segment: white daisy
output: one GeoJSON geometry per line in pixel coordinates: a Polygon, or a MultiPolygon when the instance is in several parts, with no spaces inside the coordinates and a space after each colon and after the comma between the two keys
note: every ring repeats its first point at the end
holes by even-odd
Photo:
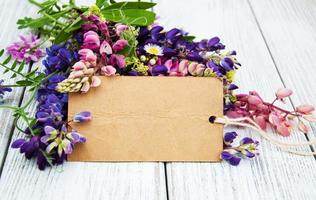
{"type": "Polygon", "coordinates": [[[144,49],[147,53],[158,56],[162,56],[163,54],[163,50],[160,46],[153,44],[148,44],[144,46],[144,49]]]}

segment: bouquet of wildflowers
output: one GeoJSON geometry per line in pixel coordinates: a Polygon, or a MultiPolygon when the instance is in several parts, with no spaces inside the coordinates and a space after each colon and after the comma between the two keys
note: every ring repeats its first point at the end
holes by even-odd
{"type": "MultiPolygon", "coordinates": [[[[3,105],[2,108],[8,108],[14,111],[14,121],[17,129],[25,134],[25,137],[14,141],[11,146],[20,150],[28,159],[36,158],[39,169],[43,169],[47,166],[62,164],[72,152],[76,144],[86,142],[86,138],[70,127],[72,123],[83,123],[92,119],[92,114],[87,111],[80,112],[71,120],[67,119],[67,111],[68,93],[73,92],[88,93],[90,88],[97,87],[102,84],[99,76],[184,76],[215,77],[221,79],[224,84],[224,112],[231,117],[249,117],[254,119],[264,130],[268,124],[277,129],[282,135],[289,135],[290,127],[290,116],[297,117],[300,121],[300,128],[306,132],[307,128],[302,121],[307,120],[316,120],[309,114],[315,109],[308,105],[298,107],[296,111],[290,112],[263,101],[261,97],[256,93],[234,95],[233,90],[239,88],[233,83],[235,72],[241,64],[235,59],[236,51],[225,51],[225,47],[217,37],[195,41],[195,37],[178,28],[167,30],[156,22],[156,14],[150,10],[156,4],[148,2],[119,2],[103,0],[96,0],[95,4],[88,7],[76,5],[74,0],[70,0],[69,3],[61,3],[57,0],[48,0],[41,2],[34,0],[28,1],[38,7],[39,17],[35,18],[26,17],[17,21],[19,29],[30,29],[30,34],[21,36],[19,41],[12,44],[0,52],[1,56],[7,55],[0,64],[5,73],[11,73],[11,78],[20,77],[14,85],[5,85],[3,80],[0,81],[0,98],[14,87],[27,87],[32,94],[30,100],[20,107],[14,107],[3,105]],[[34,116],[26,111],[35,98],[37,102],[37,108],[34,116]],[[42,67],[26,70],[26,64],[36,63],[42,61],[42,67]],[[27,129],[17,126],[20,119],[27,124],[27,129]]],[[[257,150],[258,142],[248,137],[242,139],[239,145],[235,146],[231,143],[237,137],[237,132],[229,132],[224,135],[225,149],[222,154],[222,159],[226,160],[233,165],[238,165],[242,156],[251,158],[258,154],[257,150]]],[[[289,90],[283,89],[278,91],[276,100],[282,100],[291,94],[289,90]]]]}

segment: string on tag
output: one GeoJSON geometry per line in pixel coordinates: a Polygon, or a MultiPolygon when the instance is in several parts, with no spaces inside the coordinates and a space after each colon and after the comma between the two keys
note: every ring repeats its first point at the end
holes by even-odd
{"type": "Polygon", "coordinates": [[[316,155],[316,152],[297,151],[289,148],[298,147],[312,145],[316,144],[316,139],[304,142],[290,143],[286,142],[276,139],[268,133],[261,128],[255,121],[248,117],[236,118],[229,118],[225,116],[223,117],[210,116],[209,121],[212,123],[222,124],[225,126],[232,125],[251,128],[252,129],[256,131],[261,136],[273,144],[285,151],[296,155],[305,156],[311,156],[316,155]]]}

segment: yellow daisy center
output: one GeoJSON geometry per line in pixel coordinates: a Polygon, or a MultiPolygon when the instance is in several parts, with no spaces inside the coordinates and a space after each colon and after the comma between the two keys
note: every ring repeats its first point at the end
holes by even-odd
{"type": "Polygon", "coordinates": [[[158,55],[160,51],[159,50],[158,48],[154,47],[150,47],[149,49],[148,47],[148,51],[147,49],[148,53],[155,55],[158,55]]]}

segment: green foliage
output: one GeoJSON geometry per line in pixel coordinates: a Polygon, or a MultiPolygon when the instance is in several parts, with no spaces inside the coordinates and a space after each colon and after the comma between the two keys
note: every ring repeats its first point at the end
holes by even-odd
{"type": "Polygon", "coordinates": [[[124,55],[126,57],[132,57],[136,56],[136,48],[138,43],[136,39],[137,34],[138,36],[138,31],[133,29],[134,28],[130,27],[129,30],[122,32],[122,38],[128,41],[128,45],[121,51],[118,53],[124,55]]]}
{"type": "Polygon", "coordinates": [[[143,26],[147,26],[153,23],[156,15],[153,12],[141,9],[111,9],[109,10],[102,10],[103,17],[108,20],[112,21],[126,24],[130,25],[143,26]]]}
{"type": "MultiPolygon", "coordinates": [[[[39,87],[42,82],[45,78],[45,74],[41,73],[38,73],[38,69],[37,68],[33,70],[26,72],[23,70],[25,67],[25,62],[19,63],[15,60],[14,59],[12,65],[9,65],[10,61],[12,60],[11,56],[9,56],[5,58],[3,62],[0,62],[0,66],[4,68],[5,69],[3,73],[3,74],[10,73],[11,73],[11,78],[19,77],[22,79],[16,82],[16,86],[24,87],[29,86],[31,91],[37,89],[35,88],[39,87]]],[[[2,57],[4,53],[4,49],[0,50],[0,57],[2,57]]]]}
{"type": "Polygon", "coordinates": [[[103,10],[107,10],[120,9],[148,9],[153,7],[157,4],[156,3],[148,2],[117,2],[119,3],[115,3],[104,8],[103,10]]]}

